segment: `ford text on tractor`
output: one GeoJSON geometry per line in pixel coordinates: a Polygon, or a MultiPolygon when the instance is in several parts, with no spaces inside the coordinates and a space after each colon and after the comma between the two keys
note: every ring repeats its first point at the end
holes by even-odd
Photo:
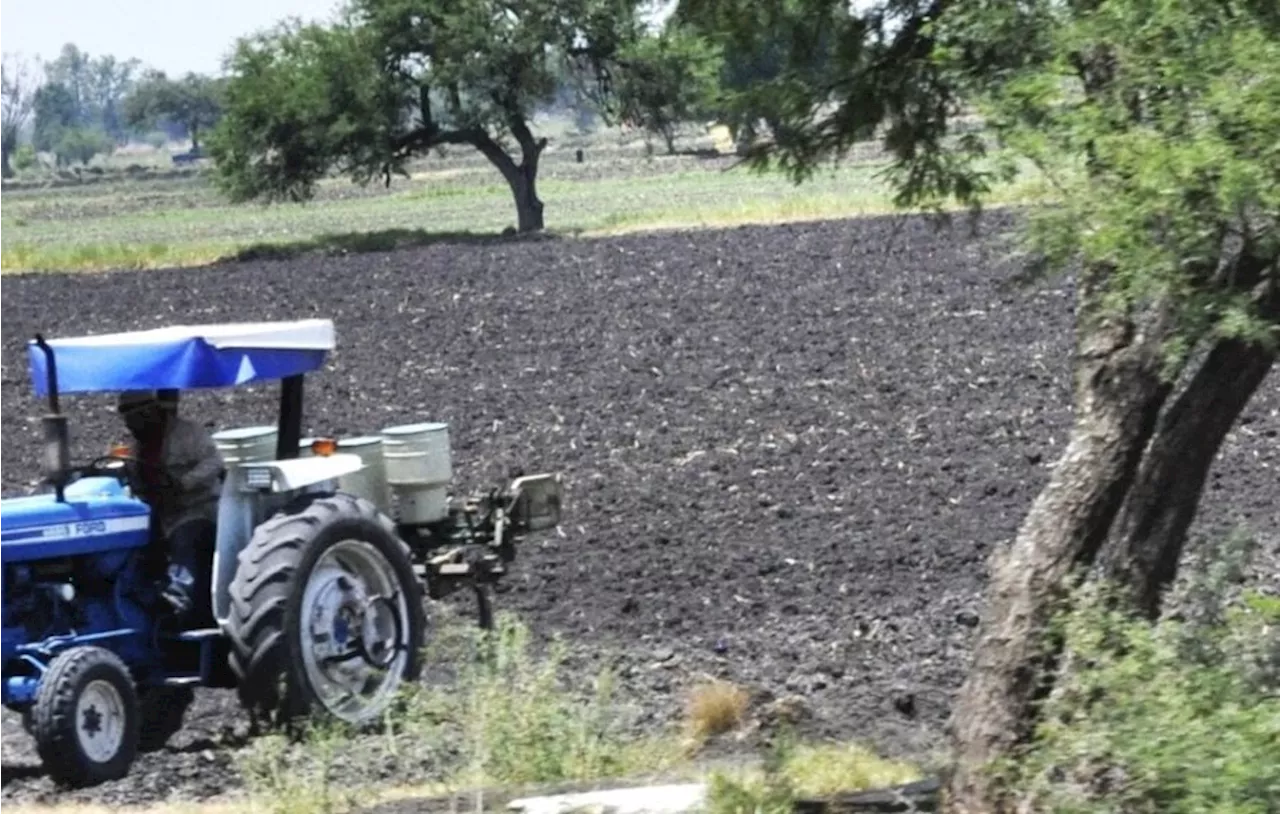
{"type": "Polygon", "coordinates": [[[2,690],[5,707],[21,712],[47,770],[61,783],[92,784],[124,776],[139,750],[157,747],[179,728],[194,686],[233,688],[256,719],[280,723],[318,715],[357,725],[379,719],[402,684],[418,677],[426,625],[424,603],[460,589],[476,591],[482,626],[491,623],[485,589],[502,575],[522,537],[559,524],[561,488],[558,474],[517,477],[508,485],[458,501],[449,492],[452,474],[447,425],[431,422],[390,427],[364,437],[302,439],[304,375],[321,367],[336,341],[329,319],[291,322],[190,326],[28,343],[28,357],[36,395],[49,399],[43,420],[45,492],[6,500],[0,506],[0,550],[3,573],[2,690]],[[136,457],[121,450],[80,464],[70,461],[68,420],[58,407],[61,394],[154,391],[164,409],[176,411],[182,390],[240,386],[263,381],[279,381],[279,412],[274,426],[229,428],[214,435],[223,464],[206,581],[211,596],[204,616],[179,623],[162,596],[165,550],[136,457]]]}

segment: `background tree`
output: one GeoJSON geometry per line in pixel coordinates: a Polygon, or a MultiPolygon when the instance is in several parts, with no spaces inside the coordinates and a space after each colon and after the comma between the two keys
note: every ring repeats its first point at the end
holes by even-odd
{"type": "Polygon", "coordinates": [[[109,154],[115,146],[111,137],[97,128],[75,127],[62,130],[52,148],[59,166],[67,166],[78,163],[85,166],[98,154],[109,154]]]}
{"type": "Polygon", "coordinates": [[[101,130],[119,143],[127,137],[121,112],[123,101],[132,89],[140,64],[136,59],[121,61],[110,55],[94,58],[72,43],[65,45],[57,58],[45,65],[45,72],[50,84],[57,85],[64,89],[74,112],[74,122],[65,125],[101,130]]]}
{"type": "Polygon", "coordinates": [[[39,87],[33,96],[34,126],[33,138],[36,149],[42,151],[51,151],[65,132],[82,126],[81,117],[78,110],[73,92],[65,84],[50,81],[39,87]]]}
{"type": "Polygon", "coordinates": [[[30,120],[34,105],[34,98],[38,80],[29,62],[17,56],[5,54],[0,72],[0,152],[2,156],[2,170],[4,179],[13,176],[11,157],[18,147],[25,128],[30,120]]]}
{"type": "MultiPolygon", "coordinates": [[[[832,39],[825,67],[787,61],[775,77],[755,84],[756,98],[772,98],[783,125],[751,155],[756,167],[779,166],[802,180],[821,162],[878,133],[894,159],[890,174],[901,202],[937,206],[952,198],[977,209],[996,182],[1011,177],[1015,158],[1035,166],[1051,187],[1051,199],[1027,213],[1022,245],[1035,271],[1075,271],[1074,421],[1067,447],[1011,544],[995,553],[971,671],[954,707],[951,730],[956,761],[947,785],[953,811],[1006,811],[1010,802],[987,767],[1016,755],[1032,734],[1040,698],[1059,669],[1049,623],[1077,572],[1101,572],[1119,584],[1137,616],[1153,617],[1177,569],[1208,471],[1224,438],[1274,364],[1280,339],[1280,116],[1280,7],[1269,0],[885,0],[847,14],[843,1],[804,3],[832,39]],[[983,114],[989,135],[955,133],[957,120],[975,108],[983,114]]],[[[736,36],[739,30],[785,30],[799,56],[824,33],[798,21],[789,4],[723,0],[686,0],[686,8],[736,36]]]]}
{"type": "Polygon", "coordinates": [[[762,121],[770,132],[776,133],[797,114],[784,108],[798,99],[797,93],[786,93],[786,84],[815,85],[827,71],[836,39],[834,35],[848,19],[841,4],[826,1],[780,0],[764,5],[744,3],[720,4],[703,0],[677,0],[669,23],[709,41],[720,55],[717,104],[713,112],[727,127],[742,151],[762,135],[759,125],[762,121]]]}
{"type": "Polygon", "coordinates": [[[641,37],[621,53],[622,68],[616,79],[617,104],[622,122],[662,136],[669,153],[675,153],[675,139],[679,127],[693,119],[708,115],[715,108],[723,59],[718,47],[686,26],[674,23],[666,26],[659,34],[641,37]]]}
{"type": "Polygon", "coordinates": [[[534,136],[530,124],[533,111],[556,96],[558,59],[608,85],[612,57],[640,31],[633,4],[624,0],[531,0],[519,3],[494,0],[351,0],[337,24],[325,27],[288,22],[265,34],[241,41],[232,57],[223,118],[209,142],[221,187],[234,199],[306,199],[312,194],[315,182],[333,168],[362,183],[403,173],[406,162],[443,145],[466,145],[479,151],[497,168],[513,191],[520,232],[543,229],[543,205],[536,192],[537,165],[548,140],[534,136]]]}
{"type": "Polygon", "coordinates": [[[132,128],[153,127],[162,119],[180,124],[191,141],[193,150],[199,150],[201,132],[213,127],[222,115],[222,81],[190,72],[178,80],[171,80],[163,72],[151,71],[144,75],[124,101],[124,120],[132,128]]]}

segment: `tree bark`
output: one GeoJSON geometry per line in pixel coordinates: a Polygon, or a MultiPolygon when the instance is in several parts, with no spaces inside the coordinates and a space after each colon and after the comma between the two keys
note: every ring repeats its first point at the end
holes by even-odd
{"type": "Polygon", "coordinates": [[[539,231],[544,228],[543,204],[538,197],[536,191],[536,179],[525,167],[521,167],[518,175],[514,181],[510,181],[516,202],[518,221],[518,232],[523,233],[539,231]]]}
{"type": "Polygon", "coordinates": [[[1097,312],[1101,296],[1096,289],[1106,277],[1105,268],[1087,270],[1080,286],[1074,392],[1075,419],[1069,443],[1048,484],[1037,498],[1012,544],[993,557],[984,613],[968,677],[957,698],[950,728],[955,763],[946,785],[947,809],[958,814],[985,814],[1009,810],[998,779],[987,772],[991,761],[1009,758],[1031,733],[1035,720],[1033,705],[1043,690],[1056,655],[1046,645],[1047,626],[1058,608],[1072,570],[1095,560],[1124,501],[1171,386],[1162,373],[1160,346],[1169,331],[1167,315],[1150,311],[1147,327],[1141,329],[1130,316],[1115,317],[1097,312]]]}
{"type": "Polygon", "coordinates": [[[1153,621],[1159,616],[1163,594],[1175,577],[1190,525],[1194,519],[1208,474],[1224,439],[1276,361],[1276,350],[1234,339],[1219,341],[1162,419],[1118,523],[1105,559],[1108,575],[1125,588],[1136,609],[1153,621]]]}
{"type": "Polygon", "coordinates": [[[470,135],[471,143],[495,165],[511,187],[517,210],[518,230],[521,234],[544,229],[543,204],[538,197],[536,189],[536,180],[540,156],[547,144],[546,138],[535,140],[522,118],[512,114],[509,125],[521,149],[521,163],[517,164],[499,144],[481,130],[470,135]]]}

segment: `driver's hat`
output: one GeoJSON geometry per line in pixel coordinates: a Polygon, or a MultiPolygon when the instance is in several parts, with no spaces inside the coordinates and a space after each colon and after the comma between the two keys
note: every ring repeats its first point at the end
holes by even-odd
{"type": "Polygon", "coordinates": [[[138,390],[122,392],[118,400],[118,413],[127,414],[142,409],[153,407],[158,403],[158,399],[154,391],[148,390],[138,390]]]}

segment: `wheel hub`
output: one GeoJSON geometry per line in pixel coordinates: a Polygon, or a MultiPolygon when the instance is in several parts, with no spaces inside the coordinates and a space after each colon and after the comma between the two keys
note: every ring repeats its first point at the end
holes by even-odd
{"type": "Polygon", "coordinates": [[[408,607],[392,566],[373,546],[354,540],[336,544],[323,554],[311,573],[304,593],[302,643],[305,667],[316,696],[332,713],[349,722],[360,722],[378,713],[398,684],[407,657],[408,607]]]}
{"type": "Polygon", "coordinates": [[[89,683],[81,693],[76,706],[76,734],[79,745],[86,756],[98,763],[108,762],[117,754],[123,743],[125,731],[125,704],[119,692],[109,681],[96,680],[89,683]]]}

